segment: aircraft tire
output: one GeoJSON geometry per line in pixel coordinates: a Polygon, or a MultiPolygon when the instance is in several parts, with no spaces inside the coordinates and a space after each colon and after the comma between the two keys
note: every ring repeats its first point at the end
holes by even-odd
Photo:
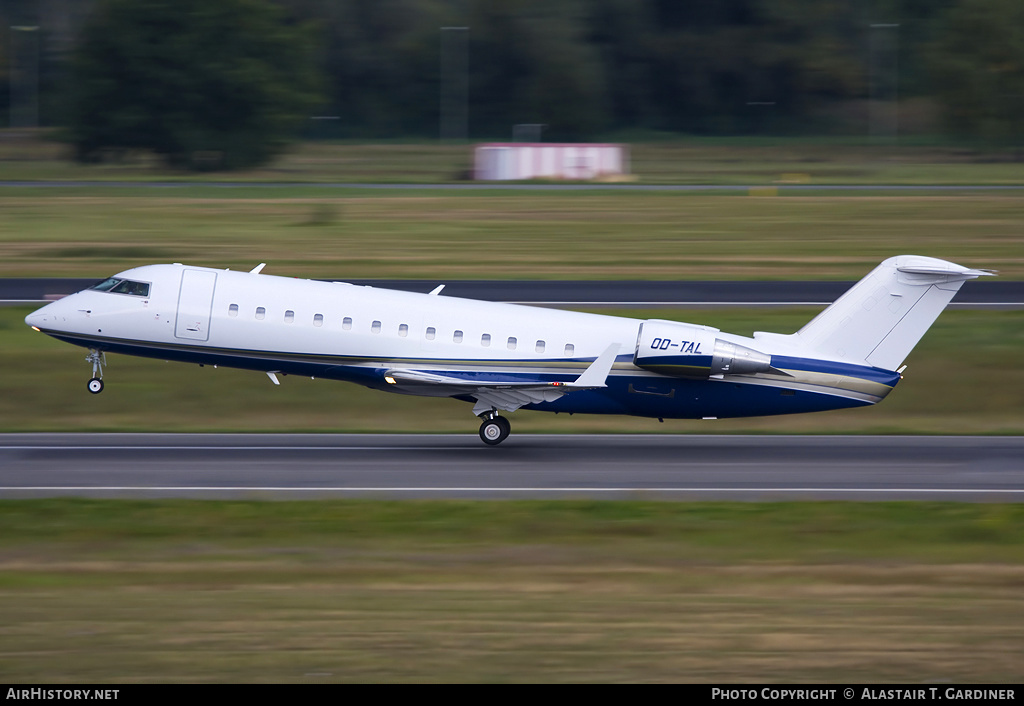
{"type": "Polygon", "coordinates": [[[104,384],[102,380],[98,378],[93,378],[88,381],[87,386],[88,391],[94,394],[98,394],[104,390],[104,384]]]}
{"type": "Polygon", "coordinates": [[[509,436],[511,427],[509,421],[497,415],[496,417],[489,419],[485,419],[481,425],[479,431],[480,437],[484,443],[493,446],[499,444],[509,436]]]}

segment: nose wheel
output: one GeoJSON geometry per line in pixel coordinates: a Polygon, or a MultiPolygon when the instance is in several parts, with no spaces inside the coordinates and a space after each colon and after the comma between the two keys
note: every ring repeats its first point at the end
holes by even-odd
{"type": "Polygon", "coordinates": [[[484,443],[493,446],[499,444],[509,436],[511,429],[510,423],[507,419],[492,412],[489,416],[485,416],[479,430],[480,437],[484,443]]]}
{"type": "Polygon", "coordinates": [[[103,375],[103,367],[106,363],[105,358],[105,354],[95,349],[90,349],[90,353],[86,356],[86,362],[92,363],[93,367],[93,377],[87,382],[87,388],[91,394],[98,394],[104,390],[104,384],[102,379],[103,375]]]}

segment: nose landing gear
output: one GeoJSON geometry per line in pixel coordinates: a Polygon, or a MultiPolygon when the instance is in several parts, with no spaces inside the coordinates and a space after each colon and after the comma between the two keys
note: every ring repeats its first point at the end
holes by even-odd
{"type": "Polygon", "coordinates": [[[479,430],[479,435],[484,443],[493,446],[499,444],[509,436],[511,429],[510,422],[505,418],[499,415],[493,410],[480,416],[483,420],[479,430]]]}
{"type": "Polygon", "coordinates": [[[98,394],[104,390],[104,384],[102,379],[103,375],[103,367],[106,363],[105,354],[97,349],[91,349],[85,361],[93,364],[93,377],[87,382],[87,388],[91,394],[98,394]]]}

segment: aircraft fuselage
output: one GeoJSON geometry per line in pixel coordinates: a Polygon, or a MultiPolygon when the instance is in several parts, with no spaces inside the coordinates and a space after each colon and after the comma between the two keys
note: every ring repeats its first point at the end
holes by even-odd
{"type": "MultiPolygon", "coordinates": [[[[898,365],[963,282],[984,273],[935,259],[903,256],[885,262],[796,335],[755,333],[753,339],[683,322],[636,319],[489,302],[352,285],[179,265],[150,265],[128,270],[94,287],[56,301],[26,317],[26,323],[58,339],[91,349],[94,366],[93,393],[102,390],[101,354],[106,352],[266,372],[276,383],[278,374],[342,380],[396,393],[451,397],[476,403],[473,412],[486,419],[521,408],[574,413],[620,414],[661,418],[717,418],[797,413],[871,405],[883,399],[899,381],[898,365]]],[[[508,434],[507,420],[497,416],[503,428],[483,440],[496,444],[508,434]]]]}

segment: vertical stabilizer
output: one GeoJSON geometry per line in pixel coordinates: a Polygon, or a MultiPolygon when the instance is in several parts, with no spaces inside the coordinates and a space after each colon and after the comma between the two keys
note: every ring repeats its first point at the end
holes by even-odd
{"type": "Polygon", "coordinates": [[[927,257],[903,255],[887,259],[799,331],[796,336],[801,346],[821,356],[892,370],[897,369],[966,280],[993,273],[971,269],[946,261],[927,257]]]}

